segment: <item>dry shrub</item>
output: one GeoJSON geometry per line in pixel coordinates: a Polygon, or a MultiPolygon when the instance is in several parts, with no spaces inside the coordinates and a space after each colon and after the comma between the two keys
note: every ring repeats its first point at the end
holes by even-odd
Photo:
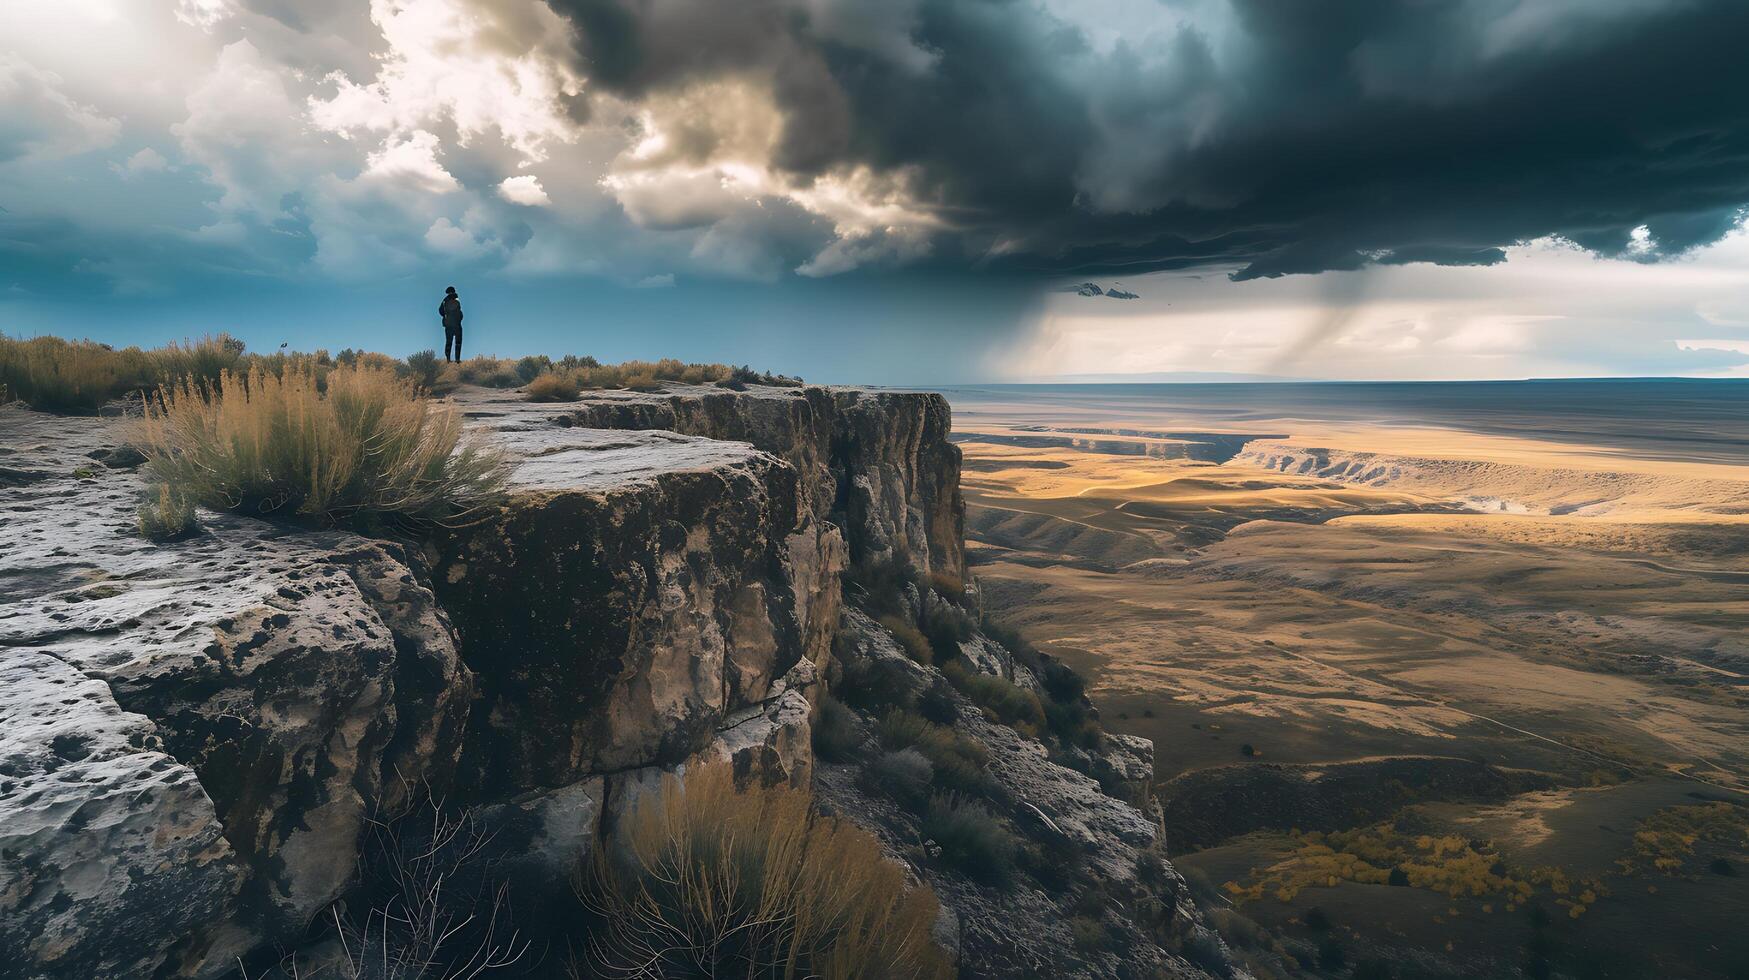
{"type": "Polygon", "coordinates": [[[931,800],[923,817],[921,832],[941,847],[943,858],[969,876],[987,883],[1002,883],[1012,873],[1017,847],[1015,839],[994,815],[980,803],[951,793],[931,800]]]}
{"type": "Polygon", "coordinates": [[[881,615],[878,621],[899,643],[909,658],[917,663],[927,666],[934,662],[934,651],[928,639],[907,619],[896,615],[881,615]]]}
{"type": "Polygon", "coordinates": [[[878,727],[881,744],[892,752],[914,747],[931,763],[936,784],[946,790],[969,794],[985,794],[991,791],[991,782],[985,771],[989,753],[981,742],[908,711],[894,710],[883,717],[878,727]]]}
{"type": "MultiPolygon", "coordinates": [[[[549,376],[557,376],[572,388],[579,390],[626,389],[637,391],[655,391],[672,382],[696,385],[716,383],[745,389],[745,378],[763,384],[793,386],[801,384],[801,380],[767,373],[763,375],[748,370],[715,363],[687,363],[671,357],[652,362],[635,360],[614,364],[601,364],[594,357],[567,355],[555,362],[543,355],[523,358],[519,365],[526,381],[530,376],[530,400],[556,400],[534,397],[534,385],[549,376]],[[545,373],[529,374],[537,369],[545,373]]],[[[560,381],[544,382],[544,391],[551,391],[560,381]]],[[[480,383],[467,381],[458,377],[458,383],[480,383]]]]}
{"type": "Polygon", "coordinates": [[[70,341],[48,335],[23,340],[0,336],[0,400],[20,399],[38,410],[65,413],[90,413],[112,399],[191,377],[208,383],[243,361],[243,343],[221,334],[149,351],[134,347],[119,349],[91,341],[70,341]]]}
{"type": "Polygon", "coordinates": [[[238,371],[243,366],[245,346],[242,342],[223,333],[180,344],[174,342],[148,353],[156,366],[151,385],[179,383],[188,380],[215,385],[225,371],[238,371]]]}
{"type": "Polygon", "coordinates": [[[943,665],[943,674],[953,686],[976,703],[997,721],[1015,728],[1035,739],[1046,723],[1045,708],[1036,694],[1024,689],[1001,677],[977,672],[969,668],[961,661],[955,660],[943,665]]]}
{"type": "Polygon", "coordinates": [[[141,536],[156,542],[168,542],[188,536],[196,530],[194,504],[186,495],[175,491],[167,484],[160,484],[155,493],[148,491],[144,496],[137,512],[137,525],[141,536]]]}
{"type": "Polygon", "coordinates": [[[261,514],[295,514],[319,520],[406,518],[453,521],[492,498],[502,485],[505,465],[497,455],[462,440],[462,419],[454,407],[422,401],[412,383],[384,369],[341,366],[329,371],[324,395],[313,371],[291,366],[280,376],[255,367],[245,375],[227,372],[213,388],[191,382],[164,386],[149,402],[136,439],[154,474],[178,493],[207,507],[261,514]]]}
{"type": "Polygon", "coordinates": [[[529,401],[538,402],[576,401],[580,396],[580,391],[576,382],[570,375],[557,372],[548,372],[538,376],[527,385],[527,397],[529,401]]]}
{"type": "Polygon", "coordinates": [[[935,592],[944,599],[957,604],[963,604],[966,600],[966,583],[962,577],[941,569],[935,569],[928,574],[928,581],[935,592]]]}
{"type": "Polygon", "coordinates": [[[728,766],[712,765],[693,769],[683,782],[672,776],[636,806],[619,831],[622,847],[598,849],[592,875],[579,892],[601,921],[590,938],[588,962],[574,965],[575,976],[687,976],[783,978],[946,978],[952,973],[947,958],[930,936],[938,905],[928,887],[907,888],[903,869],[884,859],[876,838],[857,827],[813,812],[807,792],[782,786],[738,790],[728,766]]]}
{"type": "MultiPolygon", "coordinates": [[[[492,838],[469,811],[451,813],[420,786],[421,800],[399,816],[374,815],[369,822],[352,891],[347,900],[330,906],[328,918],[340,956],[304,965],[296,953],[288,954],[267,977],[345,980],[472,980],[485,974],[527,975],[518,964],[531,947],[512,924],[509,887],[495,879],[488,853],[492,838]]],[[[251,974],[242,970],[242,980],[254,980],[251,974]]]]}
{"type": "Polygon", "coordinates": [[[854,758],[863,746],[864,738],[861,726],[852,710],[829,694],[822,694],[817,700],[817,710],[811,728],[811,740],[817,754],[829,761],[848,761],[854,758]]]}
{"type": "Polygon", "coordinates": [[[517,371],[517,361],[485,355],[479,355],[460,362],[444,365],[433,390],[441,394],[463,384],[497,388],[513,388],[522,384],[523,380],[517,371]]]}
{"type": "Polygon", "coordinates": [[[422,390],[429,392],[435,387],[441,368],[441,364],[434,350],[428,349],[407,356],[405,363],[409,374],[417,386],[422,390]]]}

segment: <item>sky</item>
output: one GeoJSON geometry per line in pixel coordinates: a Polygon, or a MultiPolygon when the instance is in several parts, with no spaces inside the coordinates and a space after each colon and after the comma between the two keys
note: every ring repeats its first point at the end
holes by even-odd
{"type": "Polygon", "coordinates": [[[513,0],[0,0],[0,331],[149,344],[225,330],[257,349],[367,347],[402,354],[441,343],[435,308],[446,284],[462,292],[470,352],[734,361],[824,381],[911,384],[1122,376],[1432,379],[1629,375],[1749,376],[1749,3],[1733,0],[513,0]]]}

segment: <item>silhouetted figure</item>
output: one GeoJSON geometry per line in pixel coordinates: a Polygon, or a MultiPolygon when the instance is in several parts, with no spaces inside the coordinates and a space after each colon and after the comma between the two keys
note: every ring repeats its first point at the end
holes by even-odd
{"type": "Polygon", "coordinates": [[[445,360],[459,363],[462,358],[462,332],[463,313],[455,287],[451,286],[446,288],[446,294],[438,309],[443,324],[445,336],[445,360]]]}

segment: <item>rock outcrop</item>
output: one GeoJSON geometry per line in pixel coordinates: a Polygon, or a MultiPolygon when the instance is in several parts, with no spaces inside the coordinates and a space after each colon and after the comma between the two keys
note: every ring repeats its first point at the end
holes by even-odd
{"type": "MultiPolygon", "coordinates": [[[[621,430],[662,430],[717,440],[745,442],[786,461],[797,475],[800,485],[798,524],[826,519],[843,528],[854,562],[879,561],[901,553],[922,570],[964,575],[964,505],[959,486],[961,451],[948,441],[952,413],[945,399],[936,394],[821,387],[725,389],[677,385],[662,393],[600,392],[555,409],[559,422],[580,427],[621,430]]],[[[530,408],[514,393],[473,391],[461,397],[471,414],[482,419],[501,414],[524,417],[530,408]]]]}
{"type": "MultiPolygon", "coordinates": [[[[1183,880],[1165,859],[1157,824],[1137,807],[1105,794],[1097,780],[1054,761],[1044,745],[1011,727],[991,721],[967,697],[952,694],[953,730],[974,740],[988,760],[984,770],[992,785],[987,797],[998,819],[1026,843],[1020,868],[1005,882],[983,881],[939,862],[908,860],[941,899],[956,942],[961,976],[980,978],[1048,976],[1069,978],[1201,976],[1202,968],[1187,961],[1178,951],[1195,941],[1220,954],[1221,942],[1206,928],[1183,880]],[[1069,922],[1078,916],[1097,925],[1107,938],[1095,948],[1075,941],[1069,922]]],[[[933,843],[913,808],[896,804],[867,765],[881,753],[872,738],[854,762],[819,765],[815,791],[823,805],[873,829],[895,856],[926,854],[933,843]]],[[[917,703],[926,692],[948,689],[940,670],[913,662],[877,621],[854,610],[845,614],[839,648],[847,676],[885,692],[882,700],[917,703]]],[[[994,640],[976,633],[965,645],[986,654],[989,674],[1026,679],[1025,690],[1042,686],[994,640]]],[[[1128,777],[1151,780],[1151,759],[1138,758],[1139,746],[1118,741],[1107,750],[1122,759],[1128,777]]],[[[875,730],[878,709],[862,718],[866,732],[875,730]]]]}
{"type": "Polygon", "coordinates": [[[409,784],[449,778],[473,685],[416,557],[400,546],[336,532],[303,532],[237,516],[202,513],[203,532],[185,541],[153,545],[134,533],[135,507],[143,485],[133,471],[90,464],[122,443],[124,422],[46,417],[0,405],[0,444],[43,477],[0,496],[0,665],[8,690],[0,787],[0,956],[36,965],[40,976],[213,976],[234,968],[237,956],[267,941],[296,935],[349,885],[364,824],[405,797],[409,784]]]}
{"type": "MultiPolygon", "coordinates": [[[[216,977],[243,961],[264,968],[312,937],[312,922],[364,896],[359,874],[398,814],[435,803],[464,810],[493,876],[549,912],[620,819],[667,774],[715,760],[745,779],[814,787],[823,804],[876,830],[944,899],[944,926],[969,976],[1197,975],[1172,947],[1202,927],[1157,846],[1153,820],[946,688],[939,670],[910,661],[882,626],[846,603],[842,578],[855,567],[900,567],[949,585],[965,577],[958,451],[948,442],[949,412],[940,396],[850,389],[675,387],[659,394],[603,393],[569,405],[530,405],[511,392],[459,394],[475,432],[511,457],[511,489],[500,505],[406,543],[201,511],[198,535],[154,545],[135,534],[135,504],[144,487],[122,418],[60,419],[0,405],[0,851],[0,956],[23,977],[216,977]],[[948,696],[964,731],[984,747],[1005,823],[1043,847],[1073,854],[1074,880],[1000,893],[914,858],[915,818],[863,789],[853,767],[819,764],[810,740],[823,690],[843,673],[838,657],[906,697],[948,696]],[[1092,890],[1109,903],[1110,948],[1076,954],[1065,918],[1074,895],[1092,890]]],[[[965,662],[1033,692],[1042,682],[998,642],[975,632],[962,649],[965,662]]],[[[1149,779],[1143,746],[1109,746],[1079,766],[1112,783],[1149,779]]],[[[911,583],[907,601],[916,615],[940,599],[911,583]]],[[[317,937],[313,948],[333,962],[337,943],[317,937]]]]}

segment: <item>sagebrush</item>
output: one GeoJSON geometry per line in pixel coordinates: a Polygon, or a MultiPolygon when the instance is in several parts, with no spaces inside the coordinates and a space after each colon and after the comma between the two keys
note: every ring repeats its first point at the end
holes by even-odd
{"type": "Polygon", "coordinates": [[[851,824],[815,813],[807,792],[782,786],[738,788],[728,766],[710,765],[690,770],[684,781],[672,776],[635,806],[619,832],[622,846],[598,850],[591,874],[578,891],[598,920],[574,975],[621,977],[678,976],[786,978],[817,977],[829,980],[950,977],[948,958],[930,936],[939,905],[927,886],[907,887],[904,870],[884,858],[876,838],[851,824]]]}
{"type": "Polygon", "coordinates": [[[135,436],[153,474],[177,493],[204,506],[256,514],[296,515],[325,522],[359,519],[457,520],[493,499],[506,477],[501,457],[463,438],[462,419],[455,407],[423,400],[411,381],[386,368],[359,364],[331,368],[320,388],[315,372],[294,366],[277,375],[257,366],[245,374],[224,372],[215,386],[188,381],[163,387],[150,399],[135,436]]]}

